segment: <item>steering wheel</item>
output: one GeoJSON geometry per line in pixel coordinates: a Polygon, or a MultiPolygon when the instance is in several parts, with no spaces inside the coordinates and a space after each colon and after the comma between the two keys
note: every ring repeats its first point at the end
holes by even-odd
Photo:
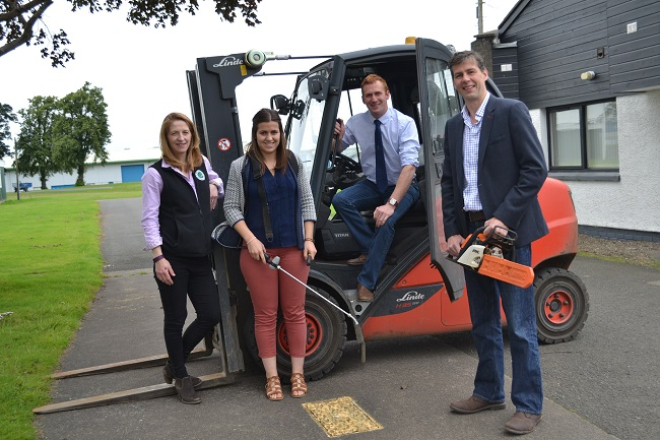
{"type": "Polygon", "coordinates": [[[362,173],[361,165],[353,159],[343,154],[339,154],[335,156],[335,164],[327,171],[332,172],[332,180],[339,189],[344,189],[351,186],[356,183],[364,177],[362,173]]]}

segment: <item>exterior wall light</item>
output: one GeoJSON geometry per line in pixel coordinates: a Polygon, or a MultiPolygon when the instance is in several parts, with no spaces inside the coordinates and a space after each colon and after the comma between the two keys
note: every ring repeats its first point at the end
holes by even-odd
{"type": "Polygon", "coordinates": [[[588,71],[581,73],[581,76],[580,76],[582,80],[592,80],[596,78],[597,74],[593,71],[588,71]]]}

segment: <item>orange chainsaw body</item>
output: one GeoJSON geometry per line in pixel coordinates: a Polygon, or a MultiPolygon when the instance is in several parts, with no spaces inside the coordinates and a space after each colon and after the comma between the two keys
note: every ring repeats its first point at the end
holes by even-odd
{"type": "Polygon", "coordinates": [[[461,251],[456,261],[460,264],[469,268],[482,275],[518,286],[522,288],[526,288],[532,285],[535,275],[532,268],[506,259],[504,256],[511,253],[516,237],[515,233],[509,230],[504,233],[493,231],[490,236],[486,236],[481,232],[485,229],[482,227],[466,238],[462,246],[461,251]]]}

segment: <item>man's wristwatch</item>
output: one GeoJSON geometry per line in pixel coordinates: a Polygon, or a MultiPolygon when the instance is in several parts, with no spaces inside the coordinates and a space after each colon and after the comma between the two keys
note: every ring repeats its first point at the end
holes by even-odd
{"type": "Polygon", "coordinates": [[[388,201],[389,205],[390,205],[396,208],[397,207],[399,202],[395,199],[394,198],[390,198],[389,203],[388,201]]]}

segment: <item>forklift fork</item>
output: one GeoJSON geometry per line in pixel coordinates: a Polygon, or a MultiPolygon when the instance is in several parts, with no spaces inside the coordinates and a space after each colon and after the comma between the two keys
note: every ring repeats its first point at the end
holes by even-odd
{"type": "MultiPolygon", "coordinates": [[[[48,414],[92,407],[127,401],[136,401],[176,394],[175,384],[159,384],[142,387],[63,402],[51,404],[33,409],[33,414],[48,414]]],[[[133,370],[160,366],[164,366],[168,358],[167,354],[148,357],[97,366],[74,370],[55,373],[50,376],[54,379],[62,379],[133,370]]],[[[235,374],[228,374],[224,357],[220,355],[220,372],[198,377],[203,381],[195,390],[211,388],[235,382],[235,374]]],[[[215,344],[221,344],[220,338],[215,339],[211,335],[207,335],[204,341],[206,347],[192,351],[188,360],[200,359],[211,355],[215,344]]],[[[221,345],[218,350],[223,353],[221,345]]]]}
{"type": "MultiPolygon", "coordinates": [[[[220,323],[215,326],[215,331],[205,337],[204,342],[205,348],[192,351],[188,360],[203,358],[210,356],[216,347],[220,355],[219,372],[199,377],[203,382],[195,389],[206,389],[232,383],[236,380],[238,372],[244,370],[243,354],[238,338],[238,329],[236,323],[236,317],[237,311],[235,305],[231,304],[227,287],[227,282],[224,252],[214,252],[216,267],[225,268],[215,272],[221,311],[220,323]]],[[[161,383],[153,385],[47,405],[33,409],[33,414],[48,414],[92,407],[127,401],[136,401],[177,394],[174,384],[161,383]]],[[[54,379],[62,379],[161,366],[164,366],[168,358],[167,354],[148,357],[74,370],[55,373],[50,377],[54,379]]]]}
{"type": "MultiPolygon", "coordinates": [[[[79,377],[117,372],[161,366],[165,365],[166,360],[168,359],[168,355],[157,355],[126,361],[73,370],[54,373],[50,377],[57,380],[76,377],[79,377]]],[[[189,359],[192,360],[212,355],[213,348],[210,335],[205,338],[205,348],[195,350],[190,354],[189,359]]]]}

